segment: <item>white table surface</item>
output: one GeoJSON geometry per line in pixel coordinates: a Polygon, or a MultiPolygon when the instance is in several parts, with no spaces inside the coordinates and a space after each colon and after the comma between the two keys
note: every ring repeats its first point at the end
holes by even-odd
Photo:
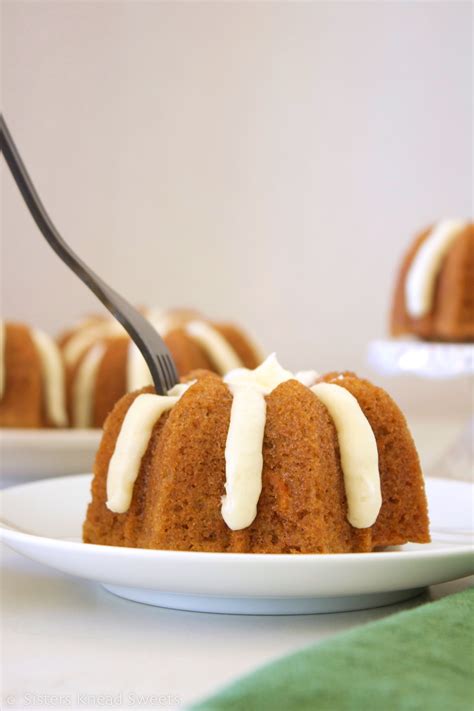
{"type": "MultiPolygon", "coordinates": [[[[163,704],[158,708],[181,708],[267,661],[356,626],[466,588],[474,583],[474,578],[431,587],[425,594],[406,603],[372,610],[324,615],[287,616],[279,617],[218,615],[167,610],[130,602],[113,596],[98,585],[60,574],[4,549],[2,556],[2,593],[3,699],[2,708],[26,708],[33,696],[63,696],[62,702],[50,699],[49,708],[100,708],[100,694],[120,696],[124,707],[130,707],[135,694],[178,697],[180,703],[163,704]]],[[[153,708],[151,703],[142,707],[153,708]]]]}
{"type": "MultiPolygon", "coordinates": [[[[137,708],[184,708],[241,675],[275,658],[357,626],[466,588],[474,583],[474,577],[432,587],[422,596],[398,605],[370,610],[326,615],[289,616],[280,617],[216,615],[175,611],[141,605],[115,597],[96,584],[76,579],[37,564],[3,547],[1,558],[2,651],[3,665],[1,709],[32,709],[34,700],[38,706],[58,709],[137,708]]],[[[439,447],[449,442],[456,430],[426,422],[411,422],[422,460],[432,451],[434,441],[439,447]]]]}

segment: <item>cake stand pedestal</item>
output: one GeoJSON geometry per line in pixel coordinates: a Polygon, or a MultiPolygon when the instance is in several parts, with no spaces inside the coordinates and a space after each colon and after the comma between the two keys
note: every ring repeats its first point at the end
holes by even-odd
{"type": "MultiPolygon", "coordinates": [[[[369,344],[368,355],[369,364],[378,372],[385,375],[396,375],[411,374],[422,378],[444,380],[461,377],[468,377],[474,375],[474,346],[469,344],[435,343],[411,340],[377,340],[369,344]]],[[[429,469],[428,476],[460,479],[471,481],[474,475],[473,464],[474,418],[472,416],[456,440],[429,469]]]]}

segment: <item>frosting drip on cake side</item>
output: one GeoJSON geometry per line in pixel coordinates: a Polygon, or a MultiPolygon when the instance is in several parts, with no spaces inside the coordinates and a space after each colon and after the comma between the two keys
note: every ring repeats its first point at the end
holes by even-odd
{"type": "Polygon", "coordinates": [[[356,528],[367,528],[375,523],[382,504],[377,444],[373,431],[357,400],[350,392],[339,384],[321,382],[310,389],[327,408],[336,428],[348,508],[348,521],[356,528]]]}
{"type": "Polygon", "coordinates": [[[263,394],[247,385],[235,386],[230,385],[230,389],[233,395],[230,420],[225,449],[226,494],[222,499],[221,513],[226,524],[232,530],[238,530],[248,527],[256,517],[258,501],[261,493],[263,461],[262,447],[266,418],[266,402],[263,394]]]}
{"type": "Polygon", "coordinates": [[[43,386],[43,395],[47,417],[52,423],[58,427],[66,427],[68,422],[65,399],[65,383],[64,370],[59,349],[53,339],[41,330],[35,329],[31,329],[30,334],[34,344],[40,360],[43,386]]]}
{"type": "Polygon", "coordinates": [[[261,493],[263,461],[262,449],[266,418],[266,405],[265,396],[281,383],[294,377],[290,372],[285,370],[278,364],[274,353],[254,370],[239,368],[228,373],[224,378],[233,396],[229,428],[227,436],[225,452],[226,470],[225,495],[222,500],[221,510],[224,521],[231,530],[239,530],[250,526],[257,514],[257,504],[261,493]]]}
{"type": "Polygon", "coordinates": [[[209,323],[202,321],[191,321],[185,327],[186,332],[200,345],[213,364],[217,369],[220,375],[223,375],[234,369],[241,367],[242,363],[238,355],[224,337],[214,328],[209,323]]]}
{"type": "Polygon", "coordinates": [[[148,393],[138,395],[127,412],[120,431],[109,466],[107,480],[107,508],[116,513],[125,513],[131,505],[134,484],[137,479],[142,459],[148,446],[154,426],[165,412],[171,410],[183,394],[194,383],[178,384],[165,396],[148,393]]]}
{"type": "Polygon", "coordinates": [[[0,399],[2,399],[5,389],[5,324],[3,320],[0,320],[0,399]]]}
{"type": "Polygon", "coordinates": [[[420,318],[428,314],[431,310],[433,303],[435,283],[443,261],[453,242],[468,225],[466,221],[448,219],[440,222],[434,227],[417,251],[407,273],[405,284],[405,301],[408,314],[414,318],[420,318]]]}
{"type": "Polygon", "coordinates": [[[73,385],[72,414],[73,426],[76,428],[86,428],[90,426],[92,418],[92,412],[94,397],[94,388],[100,363],[105,352],[105,343],[98,343],[89,350],[79,365],[73,385]]]}

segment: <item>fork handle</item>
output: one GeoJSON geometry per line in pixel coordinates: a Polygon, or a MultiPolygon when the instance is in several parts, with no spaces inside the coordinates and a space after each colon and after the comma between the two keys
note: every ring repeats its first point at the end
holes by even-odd
{"type": "Polygon", "coordinates": [[[164,394],[179,380],[173,361],[166,346],[160,336],[160,349],[167,355],[168,367],[164,372],[159,359],[159,353],[150,353],[150,345],[145,342],[140,331],[147,333],[152,328],[148,321],[118,293],[110,287],[78,257],[61,236],[49,216],[33,184],[6,124],[4,117],[0,113],[0,149],[3,154],[16,183],[31,214],[39,229],[51,247],[70,268],[89,288],[124,327],[140,350],[146,361],[151,373],[157,393],[164,394]]]}

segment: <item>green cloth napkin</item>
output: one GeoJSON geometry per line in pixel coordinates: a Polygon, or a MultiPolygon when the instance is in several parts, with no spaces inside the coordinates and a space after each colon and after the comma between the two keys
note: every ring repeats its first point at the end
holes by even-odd
{"type": "Polygon", "coordinates": [[[342,634],[327,642],[316,645],[281,659],[239,680],[216,695],[193,706],[194,711],[433,711],[474,711],[474,588],[465,591],[406,612],[402,612],[342,634]]]}

